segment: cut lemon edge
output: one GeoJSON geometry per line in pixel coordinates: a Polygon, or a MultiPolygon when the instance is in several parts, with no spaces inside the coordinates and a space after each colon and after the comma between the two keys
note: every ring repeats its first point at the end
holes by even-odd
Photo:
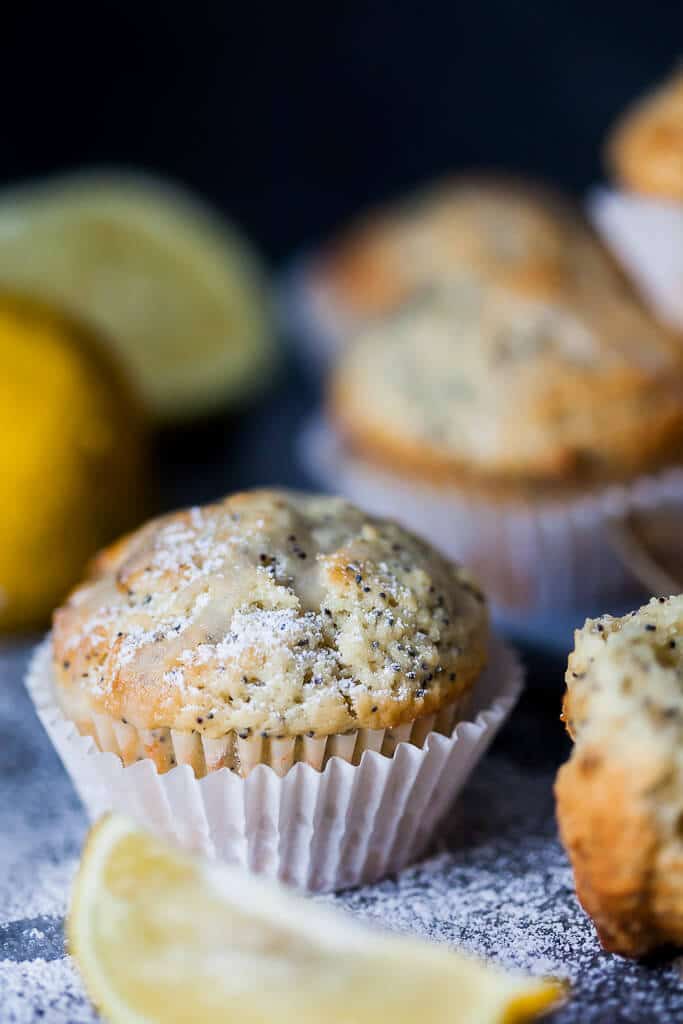
{"type": "Polygon", "coordinates": [[[239,1020],[241,1024],[376,1024],[387,1018],[394,1024],[495,1024],[522,1024],[559,1003],[566,991],[560,983],[525,977],[448,950],[445,946],[371,930],[350,916],[293,893],[274,883],[220,863],[202,861],[172,848],[120,816],[107,816],[90,832],[74,887],[67,927],[69,947],[95,1005],[112,1024],[184,1024],[205,1019],[217,1024],[239,1020]]]}
{"type": "Polygon", "coordinates": [[[0,285],[54,302],[98,328],[122,357],[150,411],[158,420],[167,421],[208,413],[244,398],[270,376],[275,354],[273,306],[264,268],[247,241],[215,212],[182,189],[143,174],[108,171],[78,173],[12,189],[0,193],[0,285]]]}

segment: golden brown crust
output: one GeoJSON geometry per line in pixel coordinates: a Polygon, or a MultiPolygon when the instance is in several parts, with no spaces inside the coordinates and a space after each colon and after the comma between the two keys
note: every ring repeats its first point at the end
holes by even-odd
{"type": "Polygon", "coordinates": [[[683,944],[683,696],[680,685],[683,638],[683,598],[653,599],[647,607],[620,620],[605,616],[576,632],[576,648],[569,660],[564,717],[576,743],[569,761],[560,769],[556,784],[557,812],[561,836],[573,866],[578,897],[594,921],[605,949],[629,956],[641,956],[665,944],[683,944]]]}
{"type": "Polygon", "coordinates": [[[593,291],[565,296],[561,301],[526,296],[470,281],[403,308],[401,312],[366,330],[344,351],[331,381],[328,408],[333,422],[354,451],[395,471],[431,482],[472,486],[485,492],[517,492],[574,487],[630,478],[680,461],[683,450],[683,351],[678,340],[652,321],[627,293],[593,291]]]}
{"type": "Polygon", "coordinates": [[[608,142],[607,161],[619,183],[627,189],[664,199],[683,201],[683,67],[676,70],[663,84],[630,107],[618,122],[608,142]]]}
{"type": "Polygon", "coordinates": [[[656,824],[644,800],[639,775],[641,765],[613,763],[600,748],[583,750],[560,769],[555,788],[561,837],[572,863],[577,895],[586,912],[592,917],[604,948],[622,955],[641,956],[666,941],[650,911],[650,878],[658,844],[656,824]]]}
{"type": "Polygon", "coordinates": [[[373,519],[342,500],[280,491],[254,491],[154,521],[102,553],[93,565],[93,575],[55,615],[53,643],[58,695],[66,713],[82,725],[99,713],[142,729],[194,731],[211,740],[233,732],[280,737],[309,733],[322,736],[360,728],[384,729],[432,713],[469,691],[486,660],[487,615],[481,594],[466,573],[394,523],[373,519]]]}
{"type": "Polygon", "coordinates": [[[323,254],[313,271],[314,288],[324,297],[326,306],[336,313],[342,323],[363,322],[384,315],[429,288],[460,280],[463,276],[506,286],[522,294],[551,294],[566,288],[568,281],[612,284],[622,277],[611,258],[597,242],[577,209],[554,193],[536,184],[477,177],[444,181],[358,222],[323,254]]]}

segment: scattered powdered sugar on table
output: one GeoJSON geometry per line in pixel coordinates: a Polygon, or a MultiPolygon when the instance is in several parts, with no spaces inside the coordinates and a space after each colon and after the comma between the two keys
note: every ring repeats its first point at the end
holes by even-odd
{"type": "Polygon", "coordinates": [[[3,1024],[33,1024],[44,1019],[49,1024],[91,1024],[100,1019],[88,1001],[77,973],[69,956],[57,960],[47,961],[40,959],[19,963],[0,960],[0,1003],[3,1024]]]}
{"type": "MultiPolygon", "coordinates": [[[[683,1019],[683,984],[677,962],[671,960],[649,965],[634,964],[602,953],[591,925],[576,902],[569,867],[556,837],[553,813],[552,782],[556,764],[564,755],[562,733],[558,722],[557,693],[549,700],[527,697],[502,732],[494,750],[477,769],[460,807],[451,812],[441,832],[438,848],[421,863],[377,885],[324,898],[377,925],[451,944],[537,974],[556,974],[572,982],[572,999],[552,1017],[553,1024],[636,1024],[683,1019]]],[[[87,822],[73,790],[32,709],[21,683],[28,651],[16,648],[0,652],[0,1019],[3,1024],[87,1024],[97,1020],[64,948],[62,921],[87,822]]]]}

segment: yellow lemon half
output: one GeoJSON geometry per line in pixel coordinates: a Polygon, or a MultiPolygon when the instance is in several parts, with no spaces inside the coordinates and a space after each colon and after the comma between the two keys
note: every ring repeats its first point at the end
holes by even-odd
{"type": "Polygon", "coordinates": [[[144,429],[140,410],[122,373],[92,334],[70,318],[27,299],[0,294],[0,630],[39,626],[81,573],[86,562],[103,544],[137,522],[144,511],[144,429]]]}
{"type": "Polygon", "coordinates": [[[508,973],[437,945],[372,931],[345,914],[322,907],[274,884],[225,865],[202,862],[172,849],[120,817],[107,816],[91,832],[75,884],[68,926],[68,942],[94,1002],[111,1024],[185,1024],[206,1020],[217,1024],[374,1024],[385,1020],[397,1024],[509,1024],[530,1020],[559,999],[559,985],[508,973]]]}
{"type": "Polygon", "coordinates": [[[249,245],[231,228],[182,191],[142,175],[91,172],[12,190],[0,195],[0,284],[54,301],[102,331],[125,362],[152,415],[159,421],[177,420],[209,412],[241,398],[269,377],[274,351],[270,300],[262,269],[249,245]]]}

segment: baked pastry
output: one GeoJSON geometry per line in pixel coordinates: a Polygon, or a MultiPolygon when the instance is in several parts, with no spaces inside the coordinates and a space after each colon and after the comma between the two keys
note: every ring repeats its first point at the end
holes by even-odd
{"type": "Polygon", "coordinates": [[[329,309],[352,324],[383,316],[417,294],[437,286],[470,278],[513,285],[523,290],[554,290],[572,280],[611,285],[618,275],[614,267],[570,205],[540,186],[475,178],[443,182],[361,221],[324,252],[313,269],[312,288],[325,298],[329,309]]]}
{"type": "Polygon", "coordinates": [[[422,742],[430,728],[450,731],[456,714],[487,661],[487,614],[483,597],[467,573],[392,522],[374,520],[341,499],[264,490],[238,494],[214,504],[157,519],[107,550],[97,559],[91,576],[55,614],[53,634],[55,688],[63,713],[103,748],[118,753],[125,763],[150,757],[162,773],[180,761],[191,764],[197,777],[225,765],[244,775],[257,763],[269,763],[281,773],[301,759],[319,768],[332,753],[356,763],[365,748],[391,753],[398,738],[422,742]]]}
{"type": "Polygon", "coordinates": [[[679,332],[683,329],[683,138],[683,68],[679,68],[658,89],[636,102],[619,120],[609,138],[607,148],[608,168],[618,187],[594,189],[588,199],[589,212],[598,229],[648,304],[659,318],[679,332]]]}
{"type": "Polygon", "coordinates": [[[608,142],[607,155],[609,165],[620,186],[635,192],[667,200],[683,201],[683,68],[678,68],[664,83],[630,107],[618,122],[608,142]]]}
{"type": "Polygon", "coordinates": [[[561,836],[572,863],[579,900],[593,919],[605,949],[629,956],[639,956],[667,943],[683,944],[683,625],[683,597],[653,598],[647,605],[625,617],[590,620],[575,635],[575,648],[569,659],[563,717],[575,743],[570,760],[560,769],[556,783],[557,811],[561,836]]]}
{"type": "Polygon", "coordinates": [[[331,420],[352,451],[406,478],[516,495],[582,487],[629,478],[681,459],[683,452],[683,346],[649,317],[627,290],[598,287],[598,282],[566,285],[537,278],[523,287],[466,281],[413,302],[391,318],[367,328],[342,355],[331,382],[329,404],[331,420]]]}
{"type": "Polygon", "coordinates": [[[683,350],[678,337],[651,318],[580,218],[574,226],[546,205],[544,211],[567,246],[558,245],[556,258],[510,264],[509,274],[486,277],[475,271],[407,300],[399,310],[366,326],[343,350],[329,381],[326,424],[307,444],[312,466],[321,479],[375,514],[392,514],[478,574],[496,610],[526,627],[530,615],[562,608],[571,611],[624,592],[633,579],[610,547],[610,521],[637,504],[651,510],[680,493],[683,449],[683,350]]]}

